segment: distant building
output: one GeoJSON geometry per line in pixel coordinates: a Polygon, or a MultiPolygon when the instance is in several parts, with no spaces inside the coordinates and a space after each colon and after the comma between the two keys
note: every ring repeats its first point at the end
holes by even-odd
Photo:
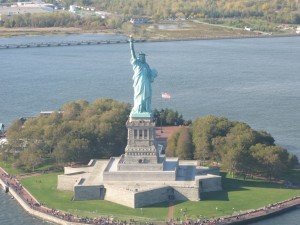
{"type": "Polygon", "coordinates": [[[0,137],[0,148],[1,148],[6,144],[8,143],[7,138],[3,137],[5,138],[1,138],[1,135],[0,137]]]}
{"type": "Polygon", "coordinates": [[[17,14],[34,13],[38,13],[53,12],[55,7],[53,4],[49,4],[41,1],[39,2],[19,2],[15,3],[10,6],[0,6],[0,15],[1,13],[3,17],[6,16],[11,16],[17,14]]]}
{"type": "Polygon", "coordinates": [[[78,11],[78,6],[74,5],[70,5],[69,10],[69,12],[74,13],[76,13],[77,9],[78,11]]]}
{"type": "Polygon", "coordinates": [[[38,7],[42,8],[44,7],[48,8],[52,8],[53,10],[54,6],[55,5],[43,2],[39,1],[41,2],[17,2],[16,5],[13,5],[11,6],[14,7],[12,6],[17,7],[15,6],[19,7],[32,8],[40,8],[38,7]]]}
{"type": "Polygon", "coordinates": [[[244,30],[247,31],[251,31],[252,29],[250,27],[246,27],[245,25],[244,30]]]}
{"type": "Polygon", "coordinates": [[[175,132],[179,131],[180,128],[182,128],[182,126],[165,126],[163,127],[156,127],[156,140],[161,149],[161,153],[164,154],[166,146],[167,146],[167,141],[170,136],[175,132]]]}
{"type": "Polygon", "coordinates": [[[296,29],[296,33],[299,34],[300,34],[300,27],[299,25],[296,29]]]}
{"type": "Polygon", "coordinates": [[[149,19],[147,18],[131,18],[130,22],[134,25],[136,25],[145,24],[149,22],[149,19]]]}
{"type": "Polygon", "coordinates": [[[64,112],[62,111],[41,111],[40,114],[42,116],[49,116],[54,113],[56,112],[60,114],[64,112]]]}

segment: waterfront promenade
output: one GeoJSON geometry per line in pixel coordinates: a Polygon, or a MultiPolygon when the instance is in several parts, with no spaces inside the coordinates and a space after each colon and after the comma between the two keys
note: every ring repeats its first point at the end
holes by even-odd
{"type": "MultiPolygon", "coordinates": [[[[51,209],[40,204],[20,183],[16,178],[10,175],[0,167],[0,184],[4,187],[8,187],[11,194],[26,211],[32,215],[48,221],[63,225],[88,224],[99,224],[104,225],[109,224],[113,225],[138,224],[142,223],[132,220],[127,221],[115,220],[109,217],[100,217],[92,219],[90,218],[81,218],[65,212],[55,209],[51,209]]],[[[165,224],[172,225],[182,224],[187,225],[219,225],[242,224],[249,222],[255,221],[278,214],[293,208],[300,206],[300,196],[273,204],[257,209],[244,212],[234,215],[211,219],[205,219],[191,220],[187,218],[185,221],[168,220],[165,224]]],[[[164,225],[164,222],[160,223],[164,225]]]]}

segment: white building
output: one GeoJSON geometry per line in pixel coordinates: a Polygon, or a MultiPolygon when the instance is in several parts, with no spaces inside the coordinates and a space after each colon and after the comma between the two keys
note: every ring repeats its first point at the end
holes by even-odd
{"type": "Polygon", "coordinates": [[[250,27],[246,27],[245,25],[244,30],[247,31],[251,31],[252,29],[250,27]]]}
{"type": "Polygon", "coordinates": [[[69,12],[73,13],[77,13],[76,12],[78,9],[79,8],[75,5],[70,5],[69,10],[69,12]]]}

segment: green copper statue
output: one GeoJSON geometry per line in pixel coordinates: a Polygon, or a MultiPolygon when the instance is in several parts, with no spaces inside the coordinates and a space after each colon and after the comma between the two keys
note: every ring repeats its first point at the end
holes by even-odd
{"type": "Polygon", "coordinates": [[[133,79],[134,97],[134,104],[133,108],[131,112],[131,116],[143,117],[143,114],[147,116],[151,115],[151,105],[152,91],[151,84],[154,80],[157,75],[157,71],[154,69],[150,69],[149,65],[146,62],[145,54],[141,52],[137,58],[135,52],[134,48],[133,39],[131,35],[129,40],[131,52],[131,65],[132,63],[134,73],[132,79],[133,79]]]}

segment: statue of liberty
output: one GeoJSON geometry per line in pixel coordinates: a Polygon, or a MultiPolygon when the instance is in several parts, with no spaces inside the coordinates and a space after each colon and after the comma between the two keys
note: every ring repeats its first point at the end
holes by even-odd
{"type": "Polygon", "coordinates": [[[150,69],[149,65],[146,62],[146,58],[144,53],[139,53],[139,55],[137,58],[134,49],[133,39],[131,35],[129,40],[131,52],[131,65],[132,63],[134,73],[132,79],[133,79],[134,97],[134,104],[133,108],[131,112],[131,116],[137,115],[135,116],[150,115],[151,113],[151,105],[152,91],[151,84],[154,80],[157,75],[157,71],[154,69],[150,69]]]}

